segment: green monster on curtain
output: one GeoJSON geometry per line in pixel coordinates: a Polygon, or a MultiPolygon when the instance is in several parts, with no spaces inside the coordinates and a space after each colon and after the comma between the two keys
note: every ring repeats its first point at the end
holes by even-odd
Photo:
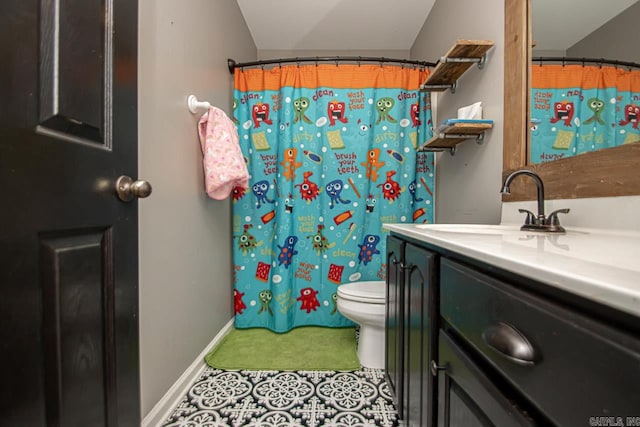
{"type": "Polygon", "coordinates": [[[622,69],[611,66],[556,65],[533,65],[532,71],[531,116],[532,121],[530,159],[530,163],[540,163],[577,155],[583,153],[640,141],[640,71],[622,69]]]}
{"type": "Polygon", "coordinates": [[[352,326],[351,322],[340,315],[336,307],[337,287],[344,283],[385,279],[386,231],[381,228],[384,222],[433,222],[434,154],[416,152],[416,147],[431,136],[431,112],[428,94],[419,92],[419,85],[427,79],[428,71],[393,66],[309,65],[235,71],[234,117],[250,175],[249,191],[235,190],[233,212],[235,285],[234,290],[235,324],[237,328],[263,327],[278,332],[309,325],[335,327],[352,326]]]}

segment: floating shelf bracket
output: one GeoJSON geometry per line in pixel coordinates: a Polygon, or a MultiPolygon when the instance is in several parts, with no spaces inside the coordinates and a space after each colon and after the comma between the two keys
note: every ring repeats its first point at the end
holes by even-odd
{"type": "Polygon", "coordinates": [[[475,138],[474,138],[472,134],[448,134],[440,133],[438,136],[439,139],[463,139],[461,140],[475,139],[476,142],[476,143],[480,144],[483,142],[484,138],[484,132],[482,132],[475,136],[475,138]]]}
{"type": "Polygon", "coordinates": [[[458,40],[454,45],[439,61],[435,68],[421,87],[421,91],[442,91],[449,89],[454,92],[459,78],[475,63],[481,70],[487,61],[487,51],[492,48],[494,44],[492,40],[458,40]]]}
{"type": "Polygon", "coordinates": [[[448,151],[451,156],[454,156],[456,152],[456,146],[451,146],[453,147],[443,147],[435,148],[437,147],[432,148],[428,147],[424,147],[418,150],[417,152],[446,152],[448,151]]]}
{"type": "Polygon", "coordinates": [[[450,84],[437,84],[429,85],[425,84],[420,87],[420,91],[423,92],[438,91],[442,91],[448,89],[450,89],[451,93],[455,93],[457,86],[457,81],[450,84]]]}
{"type": "Polygon", "coordinates": [[[440,63],[476,63],[479,69],[483,69],[485,64],[487,60],[487,54],[485,53],[479,58],[458,58],[448,57],[444,56],[440,58],[440,63]]]}
{"type": "Polygon", "coordinates": [[[439,128],[436,133],[417,150],[420,151],[449,151],[452,156],[455,152],[455,147],[462,142],[469,140],[474,140],[480,145],[484,140],[485,132],[493,127],[493,123],[474,123],[458,122],[449,124],[443,128],[439,128]]]}

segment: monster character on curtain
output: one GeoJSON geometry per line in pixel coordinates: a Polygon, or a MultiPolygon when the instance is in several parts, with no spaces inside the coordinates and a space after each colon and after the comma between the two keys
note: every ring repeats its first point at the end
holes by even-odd
{"type": "Polygon", "coordinates": [[[386,232],[381,228],[384,222],[432,222],[434,169],[433,154],[415,152],[418,145],[431,135],[431,113],[428,94],[418,91],[428,75],[427,71],[393,66],[311,65],[235,71],[235,113],[241,145],[250,173],[250,190],[234,192],[233,208],[236,328],[263,327],[279,332],[306,325],[338,327],[353,325],[336,310],[337,285],[354,281],[385,280],[386,232]]]}
{"type": "Polygon", "coordinates": [[[638,128],[640,108],[640,71],[621,69],[611,66],[552,65],[533,65],[532,72],[531,112],[532,121],[530,159],[530,163],[541,163],[601,149],[640,141],[640,132],[638,128]]]}

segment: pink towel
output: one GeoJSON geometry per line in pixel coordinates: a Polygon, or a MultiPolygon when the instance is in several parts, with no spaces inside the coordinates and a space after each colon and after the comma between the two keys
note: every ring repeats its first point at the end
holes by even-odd
{"type": "Polygon", "coordinates": [[[198,125],[199,137],[203,154],[203,160],[205,179],[205,189],[209,197],[218,200],[224,199],[230,195],[234,187],[238,186],[247,189],[249,177],[247,167],[240,148],[237,130],[234,124],[221,109],[212,106],[201,118],[198,125]]]}

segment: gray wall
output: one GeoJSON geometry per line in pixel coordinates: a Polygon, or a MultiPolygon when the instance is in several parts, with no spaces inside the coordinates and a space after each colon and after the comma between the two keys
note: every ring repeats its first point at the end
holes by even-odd
{"type": "Polygon", "coordinates": [[[487,65],[481,70],[474,66],[461,77],[455,95],[448,91],[439,93],[432,101],[437,107],[435,118],[437,124],[448,118],[455,118],[459,107],[482,101],[485,119],[494,119],[494,128],[486,133],[484,142],[480,145],[472,140],[461,143],[455,156],[445,153],[438,154],[436,170],[436,221],[442,223],[499,223],[501,208],[500,186],[502,165],[503,92],[504,12],[504,0],[469,1],[465,0],[437,0],[426,22],[411,49],[411,59],[435,60],[445,54],[457,39],[491,39],[496,44],[489,52],[487,65]]]}
{"type": "Polygon", "coordinates": [[[569,56],[565,50],[543,50],[535,49],[535,47],[532,51],[532,57],[562,57],[569,56]]]}
{"type": "Polygon", "coordinates": [[[271,59],[297,57],[310,56],[360,56],[383,57],[398,59],[405,58],[409,58],[410,53],[409,50],[324,50],[272,50],[262,49],[258,51],[258,59],[271,59]]]}
{"type": "Polygon", "coordinates": [[[640,17],[640,2],[638,2],[574,45],[567,50],[567,56],[574,57],[584,57],[614,59],[622,61],[639,62],[640,54],[640,45],[637,41],[637,28],[640,17]]]}
{"type": "Polygon", "coordinates": [[[231,113],[233,80],[226,63],[228,57],[241,61],[256,60],[257,51],[236,2],[224,0],[191,0],[184,2],[169,0],[141,0],[139,19],[139,175],[153,184],[153,196],[140,202],[140,339],[142,416],[146,415],[221,329],[232,317],[232,280],[230,202],[209,200],[204,191],[201,150],[196,131],[196,123],[201,114],[193,115],[186,108],[186,96],[192,93],[231,113]]]}

